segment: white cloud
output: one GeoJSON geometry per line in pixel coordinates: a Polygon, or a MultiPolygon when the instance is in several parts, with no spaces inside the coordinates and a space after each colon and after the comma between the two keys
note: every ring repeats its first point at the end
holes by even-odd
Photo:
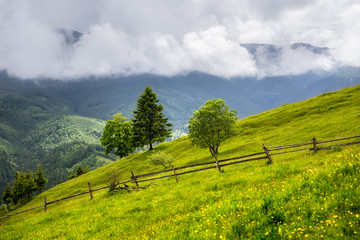
{"type": "Polygon", "coordinates": [[[330,43],[332,48],[332,53],[342,64],[346,65],[350,65],[360,67],[360,30],[359,32],[360,26],[360,3],[353,5],[341,14],[340,16],[344,25],[344,26],[339,32],[338,38],[335,39],[330,43]]]}
{"type": "Polygon", "coordinates": [[[358,53],[360,49],[360,5],[357,0],[317,0],[313,1],[281,0],[249,0],[245,1],[227,0],[186,0],[182,1],[172,0],[78,0],[74,1],[56,0],[0,0],[0,69],[5,69],[11,74],[24,78],[48,77],[59,78],[73,78],[91,75],[104,75],[150,73],[166,75],[172,75],[195,71],[201,71],[224,77],[241,76],[258,76],[290,74],[300,74],[308,71],[329,70],[337,64],[360,66],[360,58],[358,53]],[[288,46],[295,42],[307,42],[311,44],[330,47],[332,56],[323,56],[304,50],[285,47],[277,61],[273,62],[265,56],[261,56],[261,48],[257,52],[257,66],[251,55],[239,44],[246,43],[264,43],[288,46]],[[60,28],[83,31],[84,35],[74,46],[66,46],[63,37],[56,31],[60,28]]]}
{"type": "Polygon", "coordinates": [[[242,47],[237,43],[232,41],[227,38],[227,33],[225,28],[221,26],[217,26],[198,33],[189,33],[184,36],[184,48],[192,60],[192,65],[195,71],[196,70],[207,72],[211,74],[229,77],[242,75],[243,76],[255,75],[257,70],[254,62],[251,56],[246,49],[242,47]]]}
{"type": "Polygon", "coordinates": [[[274,75],[295,75],[305,73],[310,70],[315,71],[328,71],[332,69],[335,65],[335,63],[332,58],[325,55],[316,54],[303,48],[295,49],[285,48],[281,57],[280,63],[280,67],[278,71],[271,73],[274,75]]]}
{"type": "Polygon", "coordinates": [[[54,74],[61,66],[61,55],[62,57],[61,46],[63,43],[60,37],[50,28],[30,16],[28,10],[30,6],[23,1],[20,5],[11,3],[8,5],[3,0],[0,4],[1,13],[0,18],[0,68],[7,69],[9,73],[25,78],[30,77],[30,78],[50,74],[54,74]]]}

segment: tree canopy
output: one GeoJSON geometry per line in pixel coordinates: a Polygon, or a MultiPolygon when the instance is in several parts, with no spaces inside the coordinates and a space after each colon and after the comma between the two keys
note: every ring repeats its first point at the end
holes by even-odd
{"type": "Polygon", "coordinates": [[[159,101],[155,92],[148,86],[146,88],[137,100],[137,105],[136,109],[133,113],[134,118],[133,123],[133,128],[132,141],[135,147],[141,147],[149,144],[149,150],[152,150],[153,146],[152,144],[156,142],[163,142],[167,138],[171,136],[171,128],[172,124],[168,123],[168,119],[162,114],[163,106],[158,103],[159,101]]]}
{"type": "Polygon", "coordinates": [[[128,121],[126,117],[123,117],[121,113],[119,113],[113,116],[113,120],[108,120],[103,132],[103,134],[100,140],[101,145],[105,147],[105,154],[112,152],[117,155],[121,158],[128,155],[132,153],[134,149],[131,142],[132,126],[131,121],[128,121]]]}
{"type": "Polygon", "coordinates": [[[211,99],[206,102],[205,106],[201,106],[198,110],[196,110],[190,118],[188,127],[189,129],[189,138],[193,144],[199,147],[204,148],[209,148],[210,152],[215,158],[217,165],[218,170],[220,170],[217,158],[218,149],[221,143],[226,139],[236,134],[236,129],[235,125],[237,118],[237,114],[236,110],[229,110],[229,108],[222,99],[211,99]]]}

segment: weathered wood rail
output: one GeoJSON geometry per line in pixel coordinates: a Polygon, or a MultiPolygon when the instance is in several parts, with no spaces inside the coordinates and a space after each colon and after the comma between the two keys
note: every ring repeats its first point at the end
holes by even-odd
{"type": "MultiPolygon", "coordinates": [[[[327,146],[319,146],[324,144],[360,138],[360,135],[354,136],[345,138],[322,141],[323,140],[317,140],[315,136],[313,137],[312,141],[307,142],[290,144],[285,145],[266,147],[263,143],[263,151],[261,152],[245,155],[237,157],[219,160],[220,167],[230,166],[231,165],[254,161],[265,159],[268,159],[269,163],[274,163],[272,156],[308,150],[316,152],[320,150],[328,150],[337,147],[348,146],[358,144],[360,144],[360,140],[356,141],[327,146]],[[292,149],[294,150],[287,150],[292,149]]],[[[178,176],[211,169],[216,169],[216,161],[211,161],[209,162],[201,163],[177,167],[171,166],[172,168],[166,170],[136,175],[131,170],[131,179],[120,182],[116,184],[119,188],[128,190],[141,188],[139,183],[157,180],[160,179],[174,177],[178,183],[178,176]],[[137,187],[120,187],[119,185],[127,183],[134,183],[137,187]],[[212,165],[206,167],[182,172],[178,171],[190,168],[195,168],[207,165],[212,165]],[[160,175],[166,173],[171,173],[171,174],[155,177],[152,176],[160,175]]],[[[91,182],[87,183],[89,191],[83,192],[47,202],[46,196],[44,199],[44,205],[33,207],[28,209],[10,214],[8,209],[6,209],[6,216],[0,218],[1,219],[9,219],[10,217],[36,209],[41,208],[46,212],[48,205],[82,195],[89,194],[91,200],[93,197],[93,192],[111,187],[109,185],[94,189],[91,188],[91,182]]]]}

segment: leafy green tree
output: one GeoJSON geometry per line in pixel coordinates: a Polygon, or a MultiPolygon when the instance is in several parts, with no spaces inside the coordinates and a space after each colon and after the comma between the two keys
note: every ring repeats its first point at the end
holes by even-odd
{"type": "Polygon", "coordinates": [[[114,120],[108,120],[103,132],[103,134],[100,140],[101,145],[105,147],[105,155],[113,151],[117,155],[121,158],[128,155],[132,153],[134,149],[131,143],[132,124],[131,121],[127,121],[128,118],[124,117],[119,113],[113,116],[114,120]]]}
{"type": "Polygon", "coordinates": [[[37,187],[33,177],[33,173],[28,170],[29,171],[25,172],[20,171],[16,172],[12,190],[13,197],[13,201],[15,204],[19,202],[20,201],[31,199],[32,195],[37,189],[37,187]]]}
{"type": "Polygon", "coordinates": [[[2,198],[4,202],[7,206],[13,201],[13,196],[11,188],[9,184],[8,183],[5,187],[4,192],[2,196],[2,198]]]}
{"type": "Polygon", "coordinates": [[[203,148],[208,148],[210,152],[215,159],[216,160],[217,170],[220,171],[220,167],[217,159],[218,149],[221,143],[226,139],[236,134],[236,129],[235,125],[237,118],[237,114],[236,110],[229,110],[229,108],[222,99],[211,99],[206,102],[205,106],[201,106],[198,110],[196,110],[190,118],[188,127],[189,129],[189,133],[188,135],[192,143],[197,146],[203,148]]]}
{"type": "Polygon", "coordinates": [[[146,88],[137,100],[137,107],[133,114],[134,115],[132,141],[135,147],[141,147],[149,144],[149,150],[153,150],[153,143],[158,142],[163,142],[167,138],[171,136],[171,128],[172,124],[168,123],[168,119],[164,117],[164,114],[162,113],[163,107],[162,105],[158,104],[159,101],[155,92],[148,86],[146,88]]]}
{"type": "Polygon", "coordinates": [[[37,188],[40,192],[44,189],[45,186],[48,181],[45,177],[45,173],[42,168],[41,164],[38,164],[35,172],[35,176],[34,180],[36,184],[37,188]]]}

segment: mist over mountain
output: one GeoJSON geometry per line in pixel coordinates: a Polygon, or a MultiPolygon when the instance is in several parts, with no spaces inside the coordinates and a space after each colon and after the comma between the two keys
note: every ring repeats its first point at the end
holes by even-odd
{"type": "Polygon", "coordinates": [[[360,17],[360,8],[357,0],[339,1],[334,0],[294,1],[275,0],[270,3],[264,0],[222,1],[218,0],[206,1],[187,0],[182,2],[160,0],[152,2],[147,0],[131,1],[89,1],[81,0],[68,2],[39,0],[35,1],[20,1],[2,0],[0,4],[0,70],[6,70],[10,75],[25,79],[51,78],[60,80],[85,78],[91,76],[102,77],[150,74],[170,77],[195,72],[201,72],[223,78],[250,77],[259,78],[305,74],[310,71],[331,71],[343,66],[359,67],[360,59],[358,54],[360,47],[359,35],[360,17]],[[259,43],[274,44],[272,48],[279,50],[280,54],[271,55],[269,49],[265,46],[255,48],[252,55],[242,43],[259,43]]]}

